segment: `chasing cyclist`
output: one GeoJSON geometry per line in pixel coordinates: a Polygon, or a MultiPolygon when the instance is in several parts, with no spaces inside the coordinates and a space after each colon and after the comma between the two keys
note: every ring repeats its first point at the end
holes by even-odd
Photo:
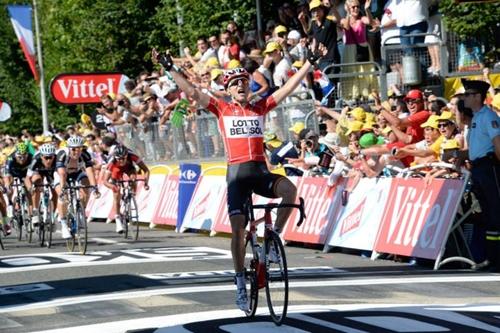
{"type": "MultiPolygon", "coordinates": [[[[68,239],[72,237],[66,221],[66,211],[67,203],[65,199],[64,191],[69,180],[84,186],[93,186],[96,197],[101,196],[97,190],[96,181],[93,167],[94,163],[89,153],[85,147],[83,138],[75,135],[68,138],[66,147],[58,152],[56,158],[56,171],[54,183],[56,192],[58,196],[57,212],[61,227],[62,239],[68,239]]],[[[82,206],[85,207],[89,193],[89,188],[79,190],[82,202],[82,206]]]]}
{"type": "MultiPolygon", "coordinates": [[[[264,116],[288,96],[299,84],[320,57],[320,53],[325,54],[326,49],[321,44],[318,51],[308,53],[308,60],[297,73],[293,76],[279,89],[270,96],[255,102],[250,100],[249,74],[244,68],[238,68],[226,71],[223,80],[224,86],[231,98],[231,102],[226,102],[222,99],[217,99],[202,92],[199,88],[195,87],[180,73],[175,70],[172,58],[168,52],[160,55],[155,49],[151,50],[153,61],[158,61],[172,76],[179,88],[186,93],[189,98],[195,100],[200,106],[209,110],[218,118],[218,126],[224,141],[228,160],[227,179],[227,195],[228,213],[232,230],[231,248],[236,278],[237,291],[236,304],[241,310],[246,311],[249,306],[245,283],[244,264],[245,251],[244,236],[246,220],[244,213],[244,205],[251,192],[270,198],[282,198],[282,204],[295,204],[297,190],[294,184],[284,176],[270,173],[266,165],[263,139],[264,125],[264,116]]],[[[291,212],[291,208],[280,208],[278,212],[275,228],[278,233],[282,231],[291,212]]]]}
{"type": "MultiPolygon", "coordinates": [[[[120,215],[120,189],[116,182],[116,181],[123,180],[123,176],[127,175],[129,180],[135,180],[137,173],[136,166],[144,173],[144,189],[149,190],[148,182],[150,173],[149,169],[139,156],[124,146],[122,145],[116,145],[111,156],[109,158],[104,179],[104,185],[113,191],[113,205],[116,214],[115,219],[117,233],[123,233],[123,226],[120,215]]],[[[131,185],[135,193],[136,184],[132,183],[131,185]]]]}
{"type": "MultiPolygon", "coordinates": [[[[50,143],[44,143],[39,149],[33,158],[33,160],[29,168],[28,175],[31,179],[31,183],[34,185],[33,200],[35,207],[39,203],[41,194],[43,190],[42,187],[44,179],[46,179],[48,184],[54,184],[54,175],[56,171],[56,147],[50,143]]],[[[57,204],[57,193],[52,187],[52,200],[55,208],[57,204]]],[[[35,226],[38,221],[38,215],[33,212],[32,223],[35,226]]]]}
{"type": "MultiPolygon", "coordinates": [[[[31,184],[30,179],[27,175],[29,167],[33,159],[33,155],[28,151],[28,146],[24,143],[18,143],[16,146],[16,150],[9,156],[6,162],[5,173],[4,178],[4,185],[7,191],[7,196],[10,204],[12,201],[12,197],[13,193],[12,184],[15,178],[19,178],[24,185],[26,189],[31,189],[31,184]]],[[[29,205],[28,210],[29,215],[32,216],[32,200],[30,192],[26,190],[26,196],[28,200],[29,205]]],[[[17,206],[16,209],[20,209],[17,206]]]]}

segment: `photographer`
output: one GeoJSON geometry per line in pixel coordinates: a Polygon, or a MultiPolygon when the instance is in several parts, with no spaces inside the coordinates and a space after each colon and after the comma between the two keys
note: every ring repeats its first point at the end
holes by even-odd
{"type": "Polygon", "coordinates": [[[300,156],[296,159],[289,159],[289,162],[300,168],[307,170],[310,170],[310,174],[315,175],[326,175],[328,171],[333,154],[330,151],[326,145],[319,143],[319,135],[312,130],[305,130],[301,132],[300,149],[300,156]]]}

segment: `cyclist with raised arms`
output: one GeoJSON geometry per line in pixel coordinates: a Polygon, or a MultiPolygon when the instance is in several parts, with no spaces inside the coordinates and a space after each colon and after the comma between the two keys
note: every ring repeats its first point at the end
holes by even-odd
{"type": "MultiPolygon", "coordinates": [[[[117,233],[123,233],[123,227],[120,215],[120,191],[119,187],[116,183],[116,181],[123,180],[123,176],[127,175],[130,180],[136,179],[137,171],[136,166],[144,173],[144,187],[147,191],[149,188],[148,184],[150,172],[149,169],[139,156],[123,145],[116,145],[111,156],[109,158],[104,179],[104,185],[113,191],[113,205],[116,213],[115,220],[117,233]]],[[[131,185],[135,193],[136,184],[132,183],[131,185]]]]}
{"type": "MultiPolygon", "coordinates": [[[[12,202],[13,189],[11,188],[14,178],[19,178],[24,184],[27,190],[31,188],[31,184],[30,179],[27,175],[29,167],[33,159],[33,155],[28,151],[28,147],[25,143],[21,142],[16,145],[16,149],[8,158],[6,162],[4,180],[4,184],[6,189],[9,202],[12,202]]],[[[26,191],[26,195],[29,204],[28,211],[31,217],[32,211],[32,200],[30,192],[26,191]]]]}
{"type": "MultiPolygon", "coordinates": [[[[168,52],[160,55],[155,49],[151,50],[153,61],[158,61],[172,76],[179,88],[186,93],[189,98],[195,100],[200,106],[209,110],[218,118],[218,126],[224,141],[228,161],[227,178],[227,195],[228,213],[232,230],[231,248],[237,288],[236,304],[242,311],[247,311],[249,307],[245,284],[244,262],[245,252],[244,236],[246,220],[244,209],[245,202],[252,192],[266,197],[275,198],[281,197],[284,204],[295,204],[297,189],[290,180],[283,176],[271,173],[266,166],[263,137],[264,127],[264,116],[288,96],[299,84],[320,57],[320,53],[325,54],[326,49],[320,44],[319,51],[308,53],[308,60],[297,73],[293,76],[279,89],[270,96],[255,102],[250,100],[249,74],[244,68],[238,68],[226,71],[223,79],[224,87],[231,97],[232,101],[228,102],[210,96],[191,84],[183,75],[175,70],[172,58],[168,52]]],[[[289,216],[292,208],[282,208],[278,210],[275,228],[278,233],[282,231],[289,216]]]]}
{"type": "MultiPolygon", "coordinates": [[[[62,239],[68,239],[72,237],[66,221],[66,210],[67,204],[65,199],[64,190],[69,180],[84,186],[93,186],[95,195],[99,196],[96,185],[96,181],[93,168],[94,163],[90,154],[85,147],[83,138],[75,135],[68,138],[66,147],[58,152],[56,158],[56,167],[57,171],[54,182],[56,191],[58,198],[57,210],[59,221],[61,225],[62,239]]],[[[89,193],[89,188],[79,190],[82,201],[82,206],[85,207],[89,193]]]]}
{"type": "MultiPolygon", "coordinates": [[[[44,143],[35,155],[28,171],[28,177],[30,175],[31,183],[35,185],[33,193],[34,208],[38,205],[42,191],[43,180],[46,179],[49,184],[54,184],[54,175],[56,171],[56,147],[51,143],[44,143]]],[[[52,188],[52,200],[55,208],[57,204],[57,192],[52,188]]],[[[35,226],[38,221],[38,215],[33,212],[32,222],[35,226]]]]}

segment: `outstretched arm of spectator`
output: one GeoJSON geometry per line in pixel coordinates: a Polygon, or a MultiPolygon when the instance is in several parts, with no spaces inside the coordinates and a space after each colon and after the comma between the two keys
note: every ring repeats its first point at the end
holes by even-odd
{"type": "Polygon", "coordinates": [[[335,111],[326,107],[322,106],[320,103],[320,101],[315,101],[316,108],[318,115],[326,114],[327,115],[334,119],[338,122],[342,116],[341,113],[335,111]]]}
{"type": "Polygon", "coordinates": [[[366,16],[362,17],[362,22],[366,25],[370,25],[370,26],[374,25],[374,20],[370,10],[371,4],[371,0],[367,0],[365,3],[364,7],[365,11],[365,15],[366,16]]]}
{"type": "Polygon", "coordinates": [[[307,60],[297,73],[296,73],[279,89],[272,94],[272,95],[277,105],[283,100],[290,94],[292,93],[306,75],[313,64],[316,63],[319,58],[324,55],[327,51],[326,47],[322,44],[320,44],[315,52],[311,51],[307,60]]]}
{"type": "Polygon", "coordinates": [[[411,143],[412,139],[412,136],[405,133],[397,126],[393,126],[392,123],[390,126],[393,132],[396,136],[398,140],[407,144],[411,143]]]}

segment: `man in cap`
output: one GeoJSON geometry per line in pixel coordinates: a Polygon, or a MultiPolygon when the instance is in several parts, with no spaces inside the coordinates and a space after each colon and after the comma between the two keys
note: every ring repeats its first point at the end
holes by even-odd
{"type": "Polygon", "coordinates": [[[464,97],[465,107],[470,108],[474,113],[470,130],[468,134],[469,156],[472,163],[472,173],[473,188],[482,210],[482,218],[486,226],[486,250],[487,262],[483,263],[482,268],[497,272],[500,271],[500,152],[500,119],[484,102],[490,84],[483,81],[462,79],[462,83],[465,89],[464,97]]]}
{"type": "Polygon", "coordinates": [[[273,82],[276,87],[282,87],[288,79],[288,73],[291,68],[291,63],[287,58],[283,56],[283,48],[277,41],[272,41],[267,44],[265,49],[263,52],[266,57],[268,56],[272,58],[272,61],[275,65],[273,76],[273,82]]]}
{"type": "MultiPolygon", "coordinates": [[[[297,150],[295,146],[292,142],[284,142],[279,139],[274,132],[268,132],[264,134],[264,141],[266,148],[270,153],[268,157],[269,163],[274,166],[283,165],[287,164],[289,158],[295,159],[299,157],[297,150]]],[[[285,172],[287,176],[302,176],[303,172],[297,169],[285,168],[285,172]]]]}

